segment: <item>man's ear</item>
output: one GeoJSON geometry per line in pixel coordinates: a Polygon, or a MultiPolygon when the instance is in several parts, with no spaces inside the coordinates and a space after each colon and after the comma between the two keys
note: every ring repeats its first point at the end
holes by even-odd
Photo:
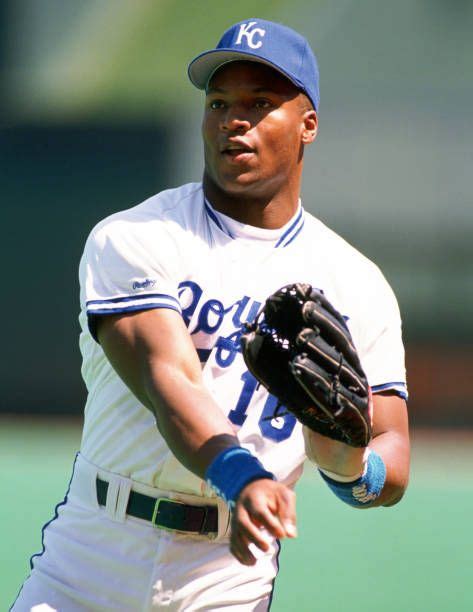
{"type": "Polygon", "coordinates": [[[313,108],[304,112],[303,119],[303,128],[301,138],[303,144],[306,145],[311,144],[315,139],[317,134],[318,128],[318,119],[316,111],[313,108]]]}

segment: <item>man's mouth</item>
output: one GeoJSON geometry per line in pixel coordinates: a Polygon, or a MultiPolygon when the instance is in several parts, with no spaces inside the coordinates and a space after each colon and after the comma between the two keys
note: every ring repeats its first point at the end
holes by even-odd
{"type": "Polygon", "coordinates": [[[235,161],[243,161],[249,158],[253,154],[255,153],[255,149],[251,147],[245,143],[241,142],[233,142],[226,144],[222,147],[221,152],[224,156],[235,161]]]}

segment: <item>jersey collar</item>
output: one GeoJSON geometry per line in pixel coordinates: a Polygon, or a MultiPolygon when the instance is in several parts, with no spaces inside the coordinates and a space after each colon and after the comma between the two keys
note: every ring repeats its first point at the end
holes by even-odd
{"type": "Polygon", "coordinates": [[[204,208],[208,217],[215,226],[223,233],[233,240],[241,238],[241,239],[252,240],[263,242],[267,242],[269,247],[272,243],[273,248],[284,248],[294,241],[301,231],[304,225],[305,219],[305,212],[299,199],[298,208],[294,216],[281,228],[274,230],[259,228],[241,223],[215,210],[207,199],[204,196],[204,208]]]}

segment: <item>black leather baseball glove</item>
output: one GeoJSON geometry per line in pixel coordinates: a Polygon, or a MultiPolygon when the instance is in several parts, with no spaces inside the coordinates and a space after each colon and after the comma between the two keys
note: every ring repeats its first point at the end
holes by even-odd
{"type": "Polygon", "coordinates": [[[242,339],[243,354],[248,369],[267,390],[278,399],[280,404],[295,415],[302,424],[323,435],[355,447],[367,446],[371,438],[371,392],[345,320],[323,295],[308,284],[297,283],[283,287],[267,298],[264,306],[253,324],[247,324],[242,339]]]}

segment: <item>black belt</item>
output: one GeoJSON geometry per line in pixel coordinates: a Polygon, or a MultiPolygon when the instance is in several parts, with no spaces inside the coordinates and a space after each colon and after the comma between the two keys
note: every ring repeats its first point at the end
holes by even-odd
{"type": "MultiPolygon", "coordinates": [[[[154,498],[134,491],[130,491],[126,514],[149,521],[158,527],[175,531],[190,532],[205,535],[218,532],[218,509],[216,505],[198,506],[189,505],[175,500],[164,498],[154,498]]],[[[96,478],[97,498],[99,505],[105,506],[109,482],[96,478]]]]}

